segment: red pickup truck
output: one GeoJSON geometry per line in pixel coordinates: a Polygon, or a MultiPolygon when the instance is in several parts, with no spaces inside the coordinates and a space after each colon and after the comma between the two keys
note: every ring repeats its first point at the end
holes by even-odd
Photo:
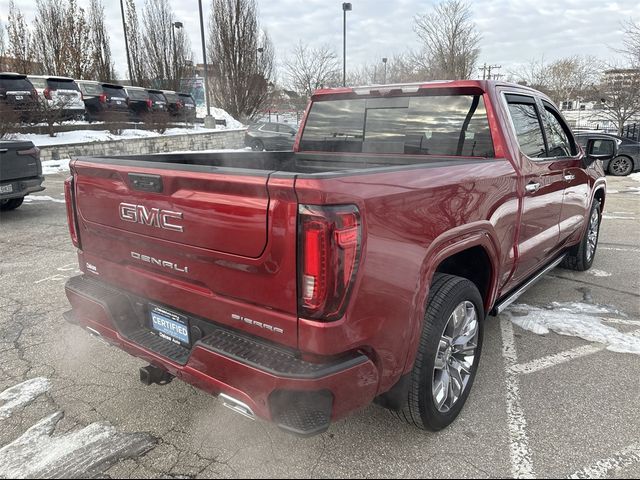
{"type": "Polygon", "coordinates": [[[175,376],[219,397],[224,405],[246,416],[270,420],[288,431],[305,436],[322,432],[334,421],[375,401],[420,428],[438,430],[451,423],[462,409],[473,383],[481,353],[485,316],[498,313],[544,273],[558,265],[585,271],[593,263],[606,191],[601,161],[609,150],[592,142],[582,151],[561,115],[545,95],[522,86],[492,81],[441,82],[318,90],[312,98],[292,151],[170,154],[74,159],[65,187],[70,231],[83,274],[69,280],[65,289],[72,308],[64,317],[150,364],[139,372],[144,383],[166,383],[175,376]]]}

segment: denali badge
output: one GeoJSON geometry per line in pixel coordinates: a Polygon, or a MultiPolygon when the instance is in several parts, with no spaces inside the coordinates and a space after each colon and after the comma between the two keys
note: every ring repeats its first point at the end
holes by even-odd
{"type": "Polygon", "coordinates": [[[177,264],[172,262],[159,259],[135,252],[131,252],[131,257],[138,260],[155,265],[166,268],[174,270],[179,272],[188,273],[189,271],[187,266],[182,266],[182,267],[177,264]]]}
{"type": "Polygon", "coordinates": [[[260,322],[252,320],[252,319],[235,314],[232,314],[231,316],[233,320],[240,321],[246,324],[264,329],[275,333],[282,334],[284,333],[283,329],[276,327],[260,322]]]}
{"type": "Polygon", "coordinates": [[[180,212],[170,211],[157,208],[148,209],[145,206],[125,203],[120,203],[119,208],[119,216],[124,221],[146,225],[178,232],[184,232],[183,226],[170,223],[170,219],[182,219],[184,215],[180,212]]]}

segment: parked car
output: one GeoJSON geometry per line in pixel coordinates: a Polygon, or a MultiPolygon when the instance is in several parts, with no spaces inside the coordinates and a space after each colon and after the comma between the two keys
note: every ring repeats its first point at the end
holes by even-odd
{"type": "Polygon", "coordinates": [[[41,184],[44,180],[40,158],[40,152],[31,141],[0,140],[0,210],[4,211],[16,209],[22,204],[25,196],[45,189],[41,184]]]}
{"type": "Polygon", "coordinates": [[[126,86],[125,90],[127,97],[127,102],[129,107],[131,118],[138,120],[144,119],[149,114],[153,112],[153,101],[150,96],[148,91],[145,88],[132,86],[126,86]]]}
{"type": "Polygon", "coordinates": [[[32,116],[38,105],[38,95],[34,87],[26,75],[8,72],[2,72],[0,75],[0,108],[5,109],[16,114],[17,120],[26,121],[31,120],[32,116]]]}
{"type": "Polygon", "coordinates": [[[85,106],[82,95],[78,86],[74,79],[65,77],[28,75],[28,78],[31,82],[38,93],[40,102],[47,106],[48,110],[55,110],[59,112],[61,120],[75,119],[78,120],[85,118],[85,106]]]}
{"type": "Polygon", "coordinates": [[[617,151],[616,157],[610,160],[605,160],[603,166],[605,171],[614,176],[626,176],[636,171],[640,170],[640,142],[610,134],[586,132],[575,133],[577,142],[584,148],[591,139],[595,142],[597,147],[602,153],[606,153],[615,147],[617,151]]]}
{"type": "Polygon", "coordinates": [[[192,95],[187,93],[177,93],[178,97],[182,104],[181,110],[179,114],[180,119],[189,123],[194,123],[196,119],[196,103],[192,95]]]}
{"type": "Polygon", "coordinates": [[[167,103],[167,108],[169,113],[172,117],[176,117],[180,116],[183,106],[182,101],[176,92],[167,90],[161,90],[166,99],[167,103]]]}
{"type": "Polygon", "coordinates": [[[245,145],[257,151],[268,150],[292,150],[294,143],[297,130],[293,127],[284,123],[264,122],[252,125],[246,130],[244,140],[245,145]]]}
{"type": "Polygon", "coordinates": [[[82,93],[87,114],[87,119],[91,121],[100,120],[127,120],[129,108],[127,104],[127,93],[123,86],[115,84],[93,81],[81,80],[77,82],[82,93]]]}
{"type": "Polygon", "coordinates": [[[151,364],[139,371],[144,385],[168,383],[174,376],[220,397],[221,404],[242,415],[269,420],[288,432],[309,436],[325,431],[332,422],[375,402],[398,412],[398,417],[421,429],[440,430],[455,420],[469,396],[481,356],[486,315],[499,314],[532,284],[557,265],[583,272],[594,263],[607,185],[600,161],[616,154],[594,155],[594,141],[581,150],[566,122],[546,94],[507,82],[467,80],[321,90],[314,93],[293,151],[140,155],[73,159],[65,186],[70,232],[82,273],[66,282],[66,294],[73,308],[64,318],[151,364]]]}
{"type": "Polygon", "coordinates": [[[149,97],[152,101],[152,108],[154,113],[168,113],[168,109],[167,102],[166,98],[161,90],[151,89],[147,89],[149,97]]]}

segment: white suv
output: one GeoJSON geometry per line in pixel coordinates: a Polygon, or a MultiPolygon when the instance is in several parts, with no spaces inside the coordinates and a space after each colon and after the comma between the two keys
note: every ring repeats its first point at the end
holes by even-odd
{"type": "Polygon", "coordinates": [[[79,120],[84,119],[85,113],[85,107],[81,92],[77,84],[74,79],[65,77],[28,75],[28,78],[31,82],[38,93],[39,99],[44,105],[53,110],[60,110],[61,117],[66,120],[71,119],[79,120]]]}

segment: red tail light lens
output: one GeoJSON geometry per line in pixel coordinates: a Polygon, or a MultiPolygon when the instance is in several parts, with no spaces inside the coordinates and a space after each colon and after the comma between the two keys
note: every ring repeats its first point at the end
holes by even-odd
{"type": "Polygon", "coordinates": [[[151,99],[147,99],[146,102],[148,108],[151,109],[153,107],[153,103],[151,99]]]}
{"type": "Polygon", "coordinates": [[[344,313],[355,278],[360,258],[362,226],[358,209],[352,205],[324,207],[307,205],[300,205],[298,221],[299,249],[298,295],[299,315],[306,318],[328,320],[340,318],[344,313]]]}
{"type": "Polygon", "coordinates": [[[51,100],[52,100],[51,91],[51,89],[47,87],[43,92],[43,95],[46,99],[51,100]]]}
{"type": "Polygon", "coordinates": [[[77,248],[81,248],[78,231],[76,210],[75,209],[75,201],[73,175],[65,179],[64,186],[65,200],[66,204],[68,225],[71,238],[73,245],[77,248]]]}
{"type": "Polygon", "coordinates": [[[107,95],[103,93],[99,97],[99,102],[102,103],[106,103],[107,99],[107,95]]]}
{"type": "Polygon", "coordinates": [[[28,155],[32,156],[36,158],[40,158],[40,150],[39,148],[34,146],[35,147],[25,150],[18,150],[16,153],[19,155],[28,155]]]}

